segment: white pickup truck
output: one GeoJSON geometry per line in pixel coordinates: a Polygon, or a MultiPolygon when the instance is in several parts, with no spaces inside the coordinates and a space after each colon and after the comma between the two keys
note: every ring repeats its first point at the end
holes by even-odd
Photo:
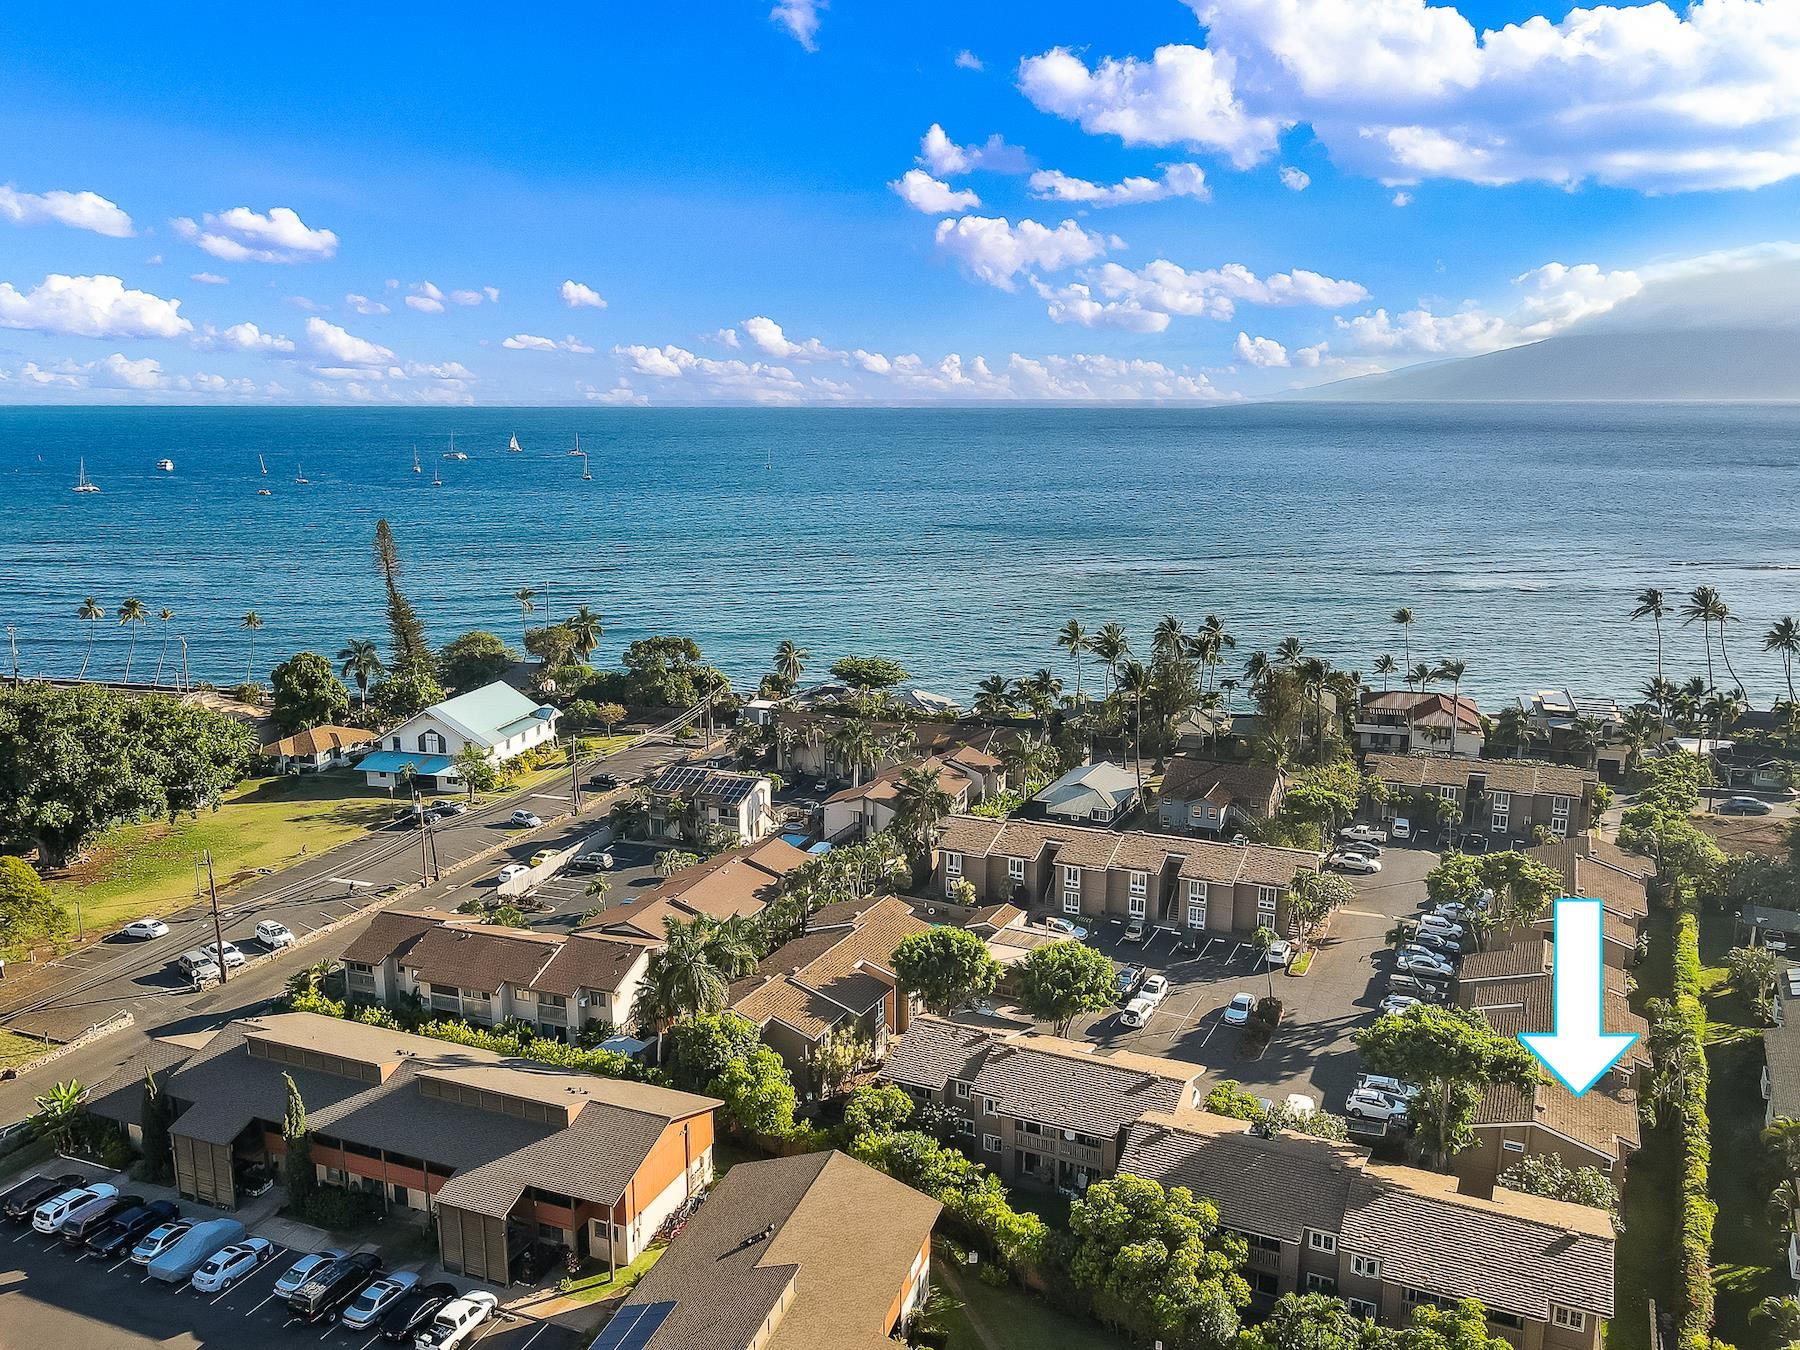
{"type": "Polygon", "coordinates": [[[1339,830],[1339,839],[1348,842],[1383,844],[1387,842],[1388,836],[1386,832],[1368,824],[1358,823],[1339,830]]]}

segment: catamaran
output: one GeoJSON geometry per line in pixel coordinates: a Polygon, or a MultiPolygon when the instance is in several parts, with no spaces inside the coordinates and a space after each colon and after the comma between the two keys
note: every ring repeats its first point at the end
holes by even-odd
{"type": "Polygon", "coordinates": [[[455,449],[454,432],[450,437],[450,449],[442,454],[442,458],[448,460],[465,461],[470,457],[465,453],[455,449]]]}
{"type": "Polygon", "coordinates": [[[583,463],[583,472],[582,477],[584,481],[592,481],[593,476],[589,467],[589,456],[584,452],[582,453],[583,463]]]}
{"type": "Polygon", "coordinates": [[[78,461],[78,481],[72,490],[78,493],[96,493],[100,492],[99,486],[90,480],[85,473],[85,462],[83,458],[78,461]]]}
{"type": "Polygon", "coordinates": [[[310,480],[305,476],[301,467],[297,465],[297,471],[295,479],[295,483],[304,485],[309,484],[310,480]]]}
{"type": "Polygon", "coordinates": [[[510,436],[509,443],[507,448],[509,453],[522,453],[522,449],[515,432],[510,436]]]}
{"type": "Polygon", "coordinates": [[[434,466],[434,477],[432,485],[435,487],[439,487],[443,486],[443,482],[441,478],[441,469],[434,466]]]}
{"type": "Polygon", "coordinates": [[[570,457],[578,457],[584,454],[580,446],[579,434],[577,433],[575,440],[575,446],[567,452],[570,457]]]}

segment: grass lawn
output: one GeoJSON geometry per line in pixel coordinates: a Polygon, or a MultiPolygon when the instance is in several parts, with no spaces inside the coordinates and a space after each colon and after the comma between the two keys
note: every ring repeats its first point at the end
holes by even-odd
{"type": "Polygon", "coordinates": [[[603,1265],[594,1273],[577,1276],[559,1283],[558,1290],[561,1295],[585,1303],[626,1295],[660,1258],[667,1249],[666,1242],[652,1245],[627,1267],[620,1268],[615,1276],[603,1265]]]}
{"type": "Polygon", "coordinates": [[[1127,1350],[1132,1343],[1098,1325],[1065,1316],[1015,1286],[996,1288],[984,1284],[969,1271],[960,1271],[946,1280],[940,1266],[938,1277],[962,1306],[949,1312],[944,1320],[949,1333],[949,1350],[1103,1350],[1127,1350]]]}
{"type": "Polygon", "coordinates": [[[49,1043],[0,1028],[0,1069],[29,1060],[53,1047],[49,1043]]]}

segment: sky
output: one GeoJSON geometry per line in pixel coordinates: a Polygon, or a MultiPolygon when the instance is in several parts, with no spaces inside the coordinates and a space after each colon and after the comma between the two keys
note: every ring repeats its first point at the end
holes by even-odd
{"type": "Polygon", "coordinates": [[[1800,4],[1783,0],[1580,7],[1411,0],[996,0],[989,3],[705,0],[695,5],[588,4],[510,18],[487,7],[309,6],[305,12],[13,6],[0,19],[0,403],[793,404],[1039,401],[1210,403],[1259,397],[1417,362],[1479,353],[1642,312],[1673,284],[1689,300],[1757,292],[1756,268],[1800,256],[1800,4]]]}

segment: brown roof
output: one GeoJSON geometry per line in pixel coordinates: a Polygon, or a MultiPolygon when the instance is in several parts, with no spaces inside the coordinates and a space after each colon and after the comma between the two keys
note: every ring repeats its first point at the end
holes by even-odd
{"type": "Polygon", "coordinates": [[[1001,822],[980,817],[953,815],[948,821],[937,848],[971,857],[1005,856],[1035,859],[1054,846],[1056,865],[1096,869],[1117,868],[1158,872],[1170,858],[1180,858],[1180,875],[1225,884],[1239,883],[1290,886],[1298,872],[1317,870],[1318,856],[1311,851],[1254,844],[1232,845],[1144,831],[1115,831],[1075,825],[1011,819],[1001,822]]]}
{"type": "MultiPolygon", "coordinates": [[[[1498,1033],[1509,1038],[1521,1033],[1544,1034],[1555,1032],[1553,975],[1544,974],[1522,979],[1484,984],[1474,988],[1472,1007],[1479,1009],[1498,1033]]],[[[1623,989],[1606,989],[1603,994],[1602,1025],[1607,1032],[1636,1034],[1638,1039],[1621,1062],[1629,1066],[1640,1067],[1650,1064],[1648,1021],[1632,1010],[1623,989]]]]}
{"type": "Polygon", "coordinates": [[[1653,873],[1654,865],[1649,863],[1649,871],[1641,870],[1648,860],[1626,853],[1610,842],[1585,836],[1551,842],[1529,850],[1527,855],[1558,870],[1563,875],[1565,896],[1601,899],[1609,915],[1619,915],[1635,925],[1630,942],[1636,944],[1636,926],[1648,917],[1648,897],[1645,878],[1653,873]]]}
{"type": "Polygon", "coordinates": [[[1513,760],[1484,760],[1432,755],[1396,755],[1376,754],[1368,756],[1367,770],[1393,788],[1433,788],[1446,785],[1466,789],[1471,774],[1485,775],[1487,790],[1532,795],[1545,794],[1580,798],[1587,787],[1599,781],[1593,771],[1564,766],[1513,760]]]}
{"type": "Polygon", "coordinates": [[[445,920],[454,917],[440,911],[430,910],[415,912],[386,910],[377,913],[345,949],[342,959],[372,965],[405,955],[419,938],[445,920]]]}
{"type": "Polygon", "coordinates": [[[498,928],[490,925],[443,922],[421,935],[398,964],[415,972],[418,979],[433,985],[453,986],[490,992],[497,991],[503,983],[526,988],[533,987],[533,980],[555,954],[560,942],[549,935],[530,935],[524,930],[498,928]]]}
{"type": "Polygon", "coordinates": [[[581,989],[613,991],[621,987],[632,970],[659,945],[653,940],[616,935],[612,936],[576,932],[561,944],[546,966],[536,975],[530,989],[571,998],[581,989]]]}
{"type": "Polygon", "coordinates": [[[960,809],[966,806],[966,797],[974,782],[966,775],[946,765],[947,756],[933,755],[920,760],[902,762],[888,766],[857,785],[845,788],[826,798],[828,802],[847,802],[859,800],[892,803],[898,798],[899,784],[906,774],[916,769],[935,771],[938,787],[952,798],[960,809]]]}
{"type": "Polygon", "coordinates": [[[377,914],[346,950],[343,959],[375,965],[391,958],[425,983],[495,992],[503,982],[520,988],[572,997],[581,988],[615,991],[655,941],[629,935],[580,932],[568,935],[498,928],[456,915],[386,911],[377,914]]]}
{"type": "Polygon", "coordinates": [[[1583,1146],[1596,1155],[1616,1160],[1639,1147],[1640,1137],[1637,1093],[1610,1076],[1578,1098],[1559,1084],[1540,1085],[1529,1093],[1505,1085],[1486,1088],[1473,1120],[1476,1129],[1536,1125],[1583,1146]]]}
{"type": "Polygon", "coordinates": [[[720,1181],[655,1266],[639,1282],[617,1315],[632,1316],[635,1309],[668,1304],[666,1316],[642,1345],[649,1350],[891,1350],[888,1320],[942,1207],[937,1202],[843,1154],[828,1152],[738,1165],[720,1181]]]}
{"type": "Polygon", "coordinates": [[[1478,732],[1482,724],[1479,709],[1474,699],[1464,696],[1458,697],[1434,691],[1391,690],[1365,693],[1361,705],[1362,712],[1391,713],[1410,718],[1414,726],[1441,726],[1447,729],[1454,716],[1459,728],[1478,732]]]}
{"type": "Polygon", "coordinates": [[[894,1042],[881,1072],[883,1078],[909,1086],[940,1092],[950,1080],[970,1081],[997,1040],[992,1032],[984,1028],[965,1025],[932,1016],[915,1016],[906,1033],[894,1042]]]}
{"type": "Polygon", "coordinates": [[[378,733],[361,729],[332,725],[320,725],[260,747],[260,753],[267,757],[311,756],[369,743],[378,739],[378,733]]]}
{"type": "Polygon", "coordinates": [[[969,916],[963,926],[971,930],[981,930],[984,935],[989,935],[1010,927],[1025,918],[1025,911],[1009,903],[1002,902],[975,910],[969,916]]]}
{"type": "MultiPolygon", "coordinates": [[[[1490,982],[1509,982],[1546,976],[1553,970],[1554,948],[1550,935],[1535,927],[1517,936],[1512,944],[1470,954],[1464,961],[1458,973],[1458,987],[1463,993],[1473,996],[1475,987],[1490,982]]],[[[1625,981],[1622,972],[1613,967],[1603,966],[1606,991],[1624,995],[1625,981]]]]}
{"type": "Polygon", "coordinates": [[[1279,798],[1283,776],[1278,768],[1272,766],[1180,756],[1169,761],[1160,792],[1162,799],[1174,801],[1206,800],[1222,805],[1236,803],[1261,815],[1270,814],[1279,798]]]}
{"type": "MultiPolygon", "coordinates": [[[[865,907],[847,927],[819,927],[771,952],[760,964],[756,974],[731,986],[728,1005],[759,1025],[778,1020],[811,1039],[820,1039],[847,1015],[860,1015],[886,997],[893,950],[905,936],[930,929],[903,901],[892,896],[865,907]]],[[[811,920],[817,924],[825,910],[811,920]]]]}
{"type": "Polygon", "coordinates": [[[778,837],[726,851],[684,869],[637,896],[629,910],[615,907],[600,917],[599,927],[624,927],[659,939],[665,934],[661,918],[669,914],[681,921],[700,913],[716,919],[757,914],[778,895],[780,880],[809,859],[806,853],[778,837]],[[656,909],[646,921],[645,911],[656,909]]]}

